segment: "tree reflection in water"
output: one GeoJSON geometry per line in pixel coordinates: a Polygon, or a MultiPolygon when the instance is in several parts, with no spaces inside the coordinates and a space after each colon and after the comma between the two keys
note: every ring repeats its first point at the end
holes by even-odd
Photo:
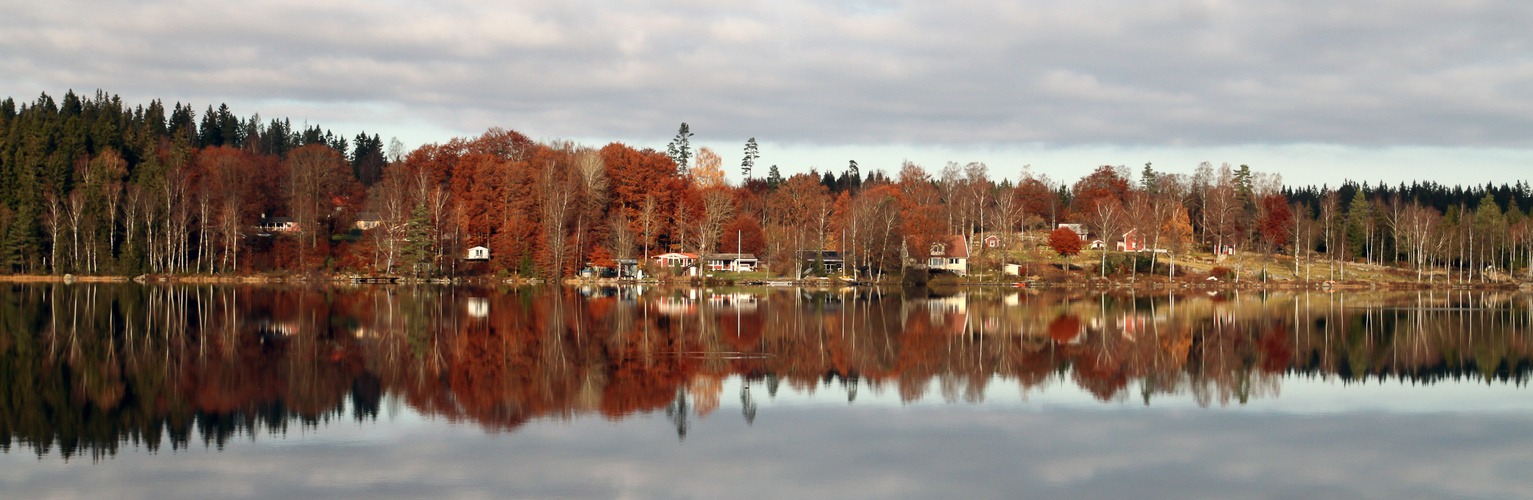
{"type": "Polygon", "coordinates": [[[598,415],[612,420],[662,411],[684,440],[692,417],[705,417],[719,407],[726,378],[740,377],[741,415],[749,424],[757,414],[753,386],[776,398],[780,383],[800,393],[840,387],[851,405],[863,388],[877,394],[891,388],[903,402],[923,399],[934,385],[946,401],[980,402],[992,384],[1016,384],[1027,394],[1066,380],[1104,402],[1188,395],[1200,405],[1225,405],[1278,394],[1283,376],[1325,377],[1347,381],[1396,378],[1424,384],[1447,378],[1523,383],[1529,371],[1529,326],[1533,316],[1529,295],[1483,292],[1421,292],[1380,294],[1205,293],[1146,295],[992,289],[938,294],[877,290],[554,288],[485,289],[433,287],[329,288],[25,284],[0,289],[0,446],[20,445],[41,454],[106,456],[125,443],[156,450],[165,441],[178,450],[196,438],[220,448],[233,437],[286,433],[291,425],[311,427],[336,419],[371,420],[392,400],[426,415],[512,432],[532,419],[598,415]]]}

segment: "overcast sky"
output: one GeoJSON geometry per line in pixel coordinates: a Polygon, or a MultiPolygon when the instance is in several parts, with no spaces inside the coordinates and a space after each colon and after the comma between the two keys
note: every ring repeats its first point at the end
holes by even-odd
{"type": "Polygon", "coordinates": [[[762,161],[793,172],[814,166],[839,170],[849,161],[893,171],[907,157],[935,170],[945,161],[985,161],[997,176],[1015,177],[1022,167],[1070,181],[1097,165],[1154,162],[1162,171],[1189,171],[1200,161],[1246,163],[1298,183],[1335,183],[1344,178],[1515,183],[1533,162],[1533,3],[1524,1],[1402,0],[1231,2],[1216,0],[1107,1],[981,0],[959,2],[682,0],[666,2],[379,1],[149,0],[126,2],[0,0],[0,93],[29,101],[42,92],[107,90],[135,103],[155,98],[205,105],[227,102],[236,113],[307,120],[349,135],[364,129],[414,146],[502,126],[542,139],[571,138],[596,145],[614,140],[661,149],[684,120],[695,130],[694,144],[712,146],[733,166],[747,137],[763,142],[762,161]]]}

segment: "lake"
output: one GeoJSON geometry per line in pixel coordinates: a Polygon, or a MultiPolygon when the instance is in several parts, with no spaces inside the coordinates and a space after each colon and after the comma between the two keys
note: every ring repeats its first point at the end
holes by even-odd
{"type": "Polygon", "coordinates": [[[1123,498],[1528,498],[1533,490],[1533,393],[1526,388],[1533,354],[1533,294],[1481,291],[1362,293],[1197,292],[1148,294],[996,288],[909,291],[880,289],[566,287],[562,288],[198,286],[4,284],[0,291],[0,498],[1123,498]]]}

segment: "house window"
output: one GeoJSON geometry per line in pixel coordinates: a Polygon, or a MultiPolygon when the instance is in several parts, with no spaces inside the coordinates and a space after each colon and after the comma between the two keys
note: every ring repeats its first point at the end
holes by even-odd
{"type": "Polygon", "coordinates": [[[956,265],[959,263],[957,258],[951,258],[953,259],[949,259],[949,263],[955,265],[956,265]]]}
{"type": "Polygon", "coordinates": [[[943,260],[945,259],[939,258],[931,258],[929,262],[931,266],[942,266],[943,264],[943,260]]]}

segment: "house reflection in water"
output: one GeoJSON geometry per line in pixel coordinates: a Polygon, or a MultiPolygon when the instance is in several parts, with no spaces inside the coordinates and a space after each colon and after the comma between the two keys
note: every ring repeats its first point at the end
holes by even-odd
{"type": "Polygon", "coordinates": [[[469,316],[476,318],[484,318],[488,317],[490,309],[490,302],[487,298],[481,297],[470,297],[466,299],[467,312],[469,316]]]}

